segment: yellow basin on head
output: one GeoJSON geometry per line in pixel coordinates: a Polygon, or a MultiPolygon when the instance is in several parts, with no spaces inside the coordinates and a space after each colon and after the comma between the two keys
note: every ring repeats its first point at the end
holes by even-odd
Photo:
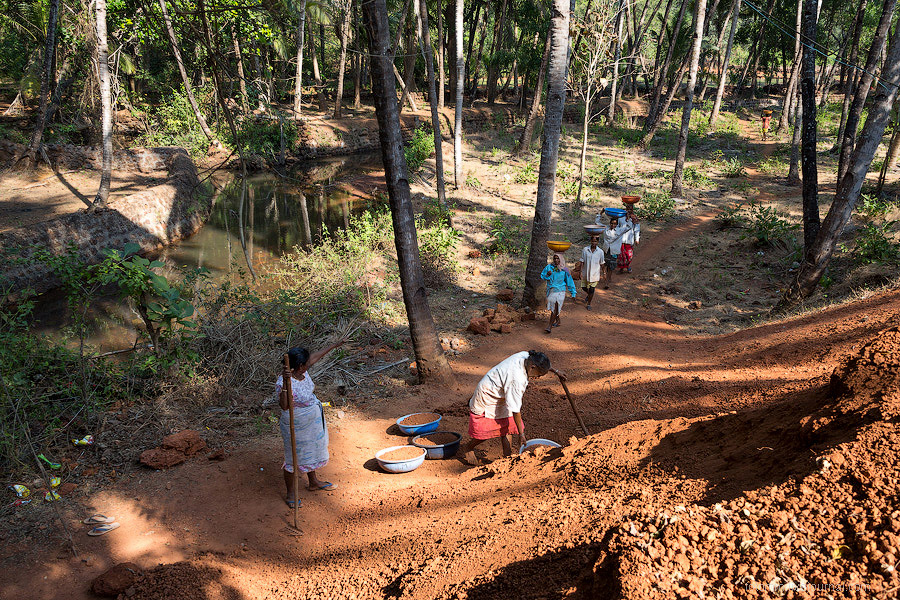
{"type": "Polygon", "coordinates": [[[571,246],[571,242],[555,241],[548,241],[547,245],[549,249],[555,252],[563,252],[567,250],[571,246]]]}

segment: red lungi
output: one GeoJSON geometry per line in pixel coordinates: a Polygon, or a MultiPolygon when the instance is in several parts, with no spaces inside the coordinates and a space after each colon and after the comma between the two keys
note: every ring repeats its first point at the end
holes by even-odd
{"type": "Polygon", "coordinates": [[[482,415],[476,415],[470,412],[468,433],[472,439],[483,440],[519,433],[518,429],[512,416],[498,419],[488,418],[482,415]]]}
{"type": "Polygon", "coordinates": [[[630,268],[630,264],[633,257],[633,246],[629,244],[623,243],[621,246],[621,250],[618,256],[618,268],[623,269],[630,268]]]}

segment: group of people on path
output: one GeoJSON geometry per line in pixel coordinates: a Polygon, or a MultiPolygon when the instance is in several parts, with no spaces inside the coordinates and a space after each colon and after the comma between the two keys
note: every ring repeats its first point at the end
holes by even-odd
{"type": "MultiPolygon", "coordinates": [[[[287,494],[284,501],[292,508],[301,502],[293,493],[294,470],[307,475],[309,491],[334,491],[337,485],[319,478],[318,471],[329,462],[328,435],[323,406],[314,393],[315,385],[307,371],[330,352],[346,342],[342,339],[312,354],[306,348],[294,347],[288,351],[291,389],[289,393],[284,389],[283,378],[279,377],[275,384],[275,395],[282,411],[279,423],[284,445],[284,459],[282,467],[287,494]],[[292,407],[295,443],[292,449],[290,432],[292,407]]],[[[503,456],[512,455],[512,435],[518,436],[520,445],[526,444],[525,426],[521,416],[523,395],[530,381],[553,371],[564,381],[565,375],[551,367],[550,360],[544,353],[531,350],[515,353],[493,367],[482,377],[469,401],[468,442],[461,447],[460,454],[465,462],[474,465],[480,462],[474,453],[474,449],[489,439],[500,438],[503,456]]],[[[630,273],[634,245],[640,242],[640,225],[632,210],[628,210],[624,219],[610,218],[608,227],[602,236],[591,236],[590,245],[583,249],[576,271],[586,295],[586,308],[590,310],[595,291],[602,280],[609,289],[612,272],[618,268],[620,273],[630,273]]],[[[560,324],[560,313],[568,292],[574,300],[577,294],[573,277],[562,254],[555,253],[552,260],[540,275],[547,283],[547,307],[551,312],[547,333],[560,324]]],[[[599,225],[603,217],[602,213],[596,218],[599,225]]]]}
{"type": "MultiPolygon", "coordinates": [[[[601,281],[605,282],[604,289],[609,289],[613,271],[618,269],[620,274],[632,272],[631,265],[635,246],[640,240],[640,222],[630,207],[623,218],[610,217],[608,228],[601,235],[591,235],[590,244],[583,249],[574,276],[567,266],[564,255],[559,252],[554,253],[551,264],[547,265],[541,273],[541,278],[546,281],[547,310],[551,313],[545,333],[551,333],[553,328],[561,324],[560,315],[567,291],[574,300],[577,296],[575,280],[580,278],[585,295],[586,310],[591,310],[594,294],[601,281]]],[[[597,216],[596,223],[600,225],[604,217],[603,213],[597,216]]]]}

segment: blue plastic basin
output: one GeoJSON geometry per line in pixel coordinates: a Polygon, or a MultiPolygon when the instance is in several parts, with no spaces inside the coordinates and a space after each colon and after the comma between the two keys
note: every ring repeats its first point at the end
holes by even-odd
{"type": "Polygon", "coordinates": [[[416,435],[428,433],[435,431],[438,427],[442,416],[435,413],[413,413],[397,419],[396,424],[403,433],[407,435],[416,435]],[[419,414],[434,414],[437,418],[433,421],[425,424],[413,426],[403,426],[401,422],[410,417],[419,414]]]}
{"type": "Polygon", "coordinates": [[[374,455],[381,468],[387,472],[392,473],[404,473],[413,471],[424,463],[426,453],[424,449],[413,446],[405,445],[387,447],[379,451],[374,455]],[[421,455],[415,458],[399,461],[383,460],[381,456],[391,451],[408,447],[412,447],[422,451],[421,455]]]}
{"type": "Polygon", "coordinates": [[[609,207],[611,208],[605,208],[604,211],[606,215],[612,218],[622,218],[627,214],[625,209],[621,208],[609,207]]]}
{"type": "Polygon", "coordinates": [[[425,435],[419,435],[413,438],[412,443],[415,446],[426,450],[427,459],[439,459],[450,458],[455,456],[460,445],[461,434],[454,432],[437,432],[455,435],[457,440],[441,445],[429,445],[418,442],[425,435]]]}

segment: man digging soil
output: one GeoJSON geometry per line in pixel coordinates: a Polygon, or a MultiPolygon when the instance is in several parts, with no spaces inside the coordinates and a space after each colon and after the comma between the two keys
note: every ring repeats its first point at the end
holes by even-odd
{"type": "Polygon", "coordinates": [[[551,370],[551,365],[548,357],[544,353],[533,351],[522,351],[509,357],[489,370],[479,383],[469,402],[469,432],[470,439],[459,451],[466,463],[475,466],[478,462],[474,450],[477,446],[490,439],[500,437],[503,456],[512,455],[511,439],[513,434],[518,434],[520,447],[525,441],[524,424],[521,417],[522,398],[530,380],[541,377],[551,370]]]}

